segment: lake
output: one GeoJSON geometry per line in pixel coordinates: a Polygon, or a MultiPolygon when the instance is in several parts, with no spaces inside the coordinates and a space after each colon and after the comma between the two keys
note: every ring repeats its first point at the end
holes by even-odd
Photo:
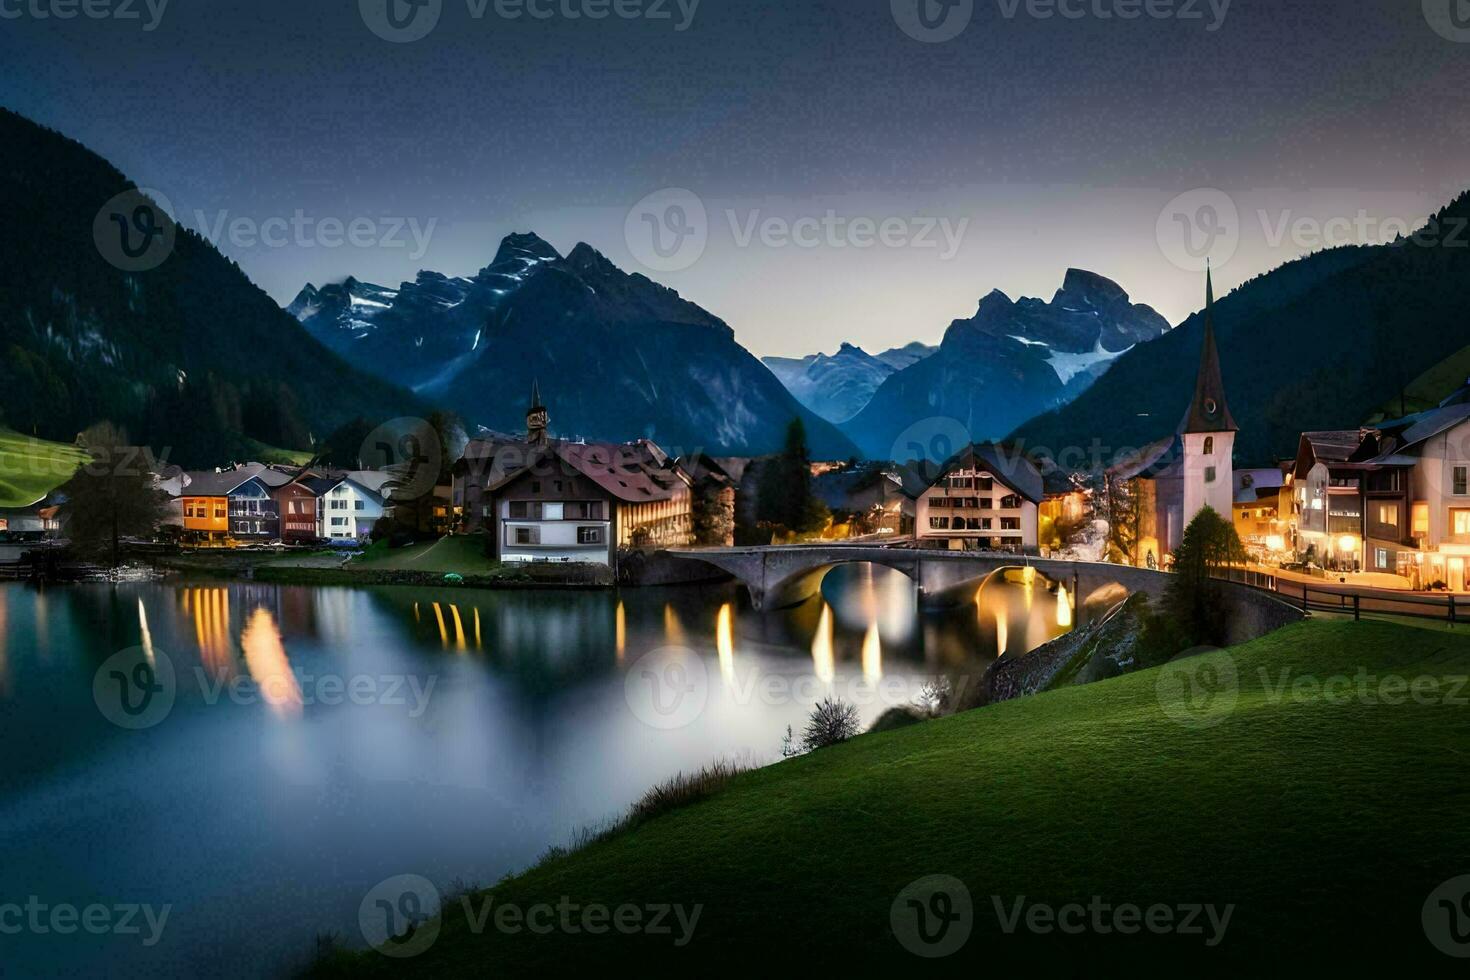
{"type": "Polygon", "coordinates": [[[917,611],[913,581],[893,570],[858,564],[833,570],[818,597],[790,611],[756,614],[734,586],[590,592],[485,592],[460,589],[275,587],[248,583],[190,582],[54,587],[0,584],[0,963],[22,975],[202,973],[230,976],[276,975],[306,961],[317,933],[333,931],[360,947],[359,907],[372,887],[392,876],[417,874],[442,887],[458,879],[490,885],[586,827],[609,822],[658,781],[725,756],[760,764],[779,761],[787,725],[799,733],[815,701],[835,695],[856,705],[865,727],[891,706],[915,702],[937,679],[971,680],[1002,651],[1015,656],[1061,633],[1068,618],[1045,579],[1014,572],[990,581],[970,605],[940,613],[917,611]]]}

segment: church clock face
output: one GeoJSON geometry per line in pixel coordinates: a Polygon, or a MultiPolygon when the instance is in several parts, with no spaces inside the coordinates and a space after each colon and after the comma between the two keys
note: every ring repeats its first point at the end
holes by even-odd
{"type": "Polygon", "coordinates": [[[1203,407],[1206,414],[1209,418],[1213,419],[1217,417],[1219,413],[1219,406],[1215,399],[1207,398],[1204,402],[1203,407]]]}

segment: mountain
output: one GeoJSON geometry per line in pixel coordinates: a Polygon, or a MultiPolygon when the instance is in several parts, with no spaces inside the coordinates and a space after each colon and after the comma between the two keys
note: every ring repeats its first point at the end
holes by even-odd
{"type": "MultiPolygon", "coordinates": [[[[1301,431],[1353,428],[1394,404],[1420,377],[1470,345],[1470,236],[1470,194],[1463,195],[1433,219],[1418,235],[1385,245],[1344,247],[1313,254],[1251,280],[1214,305],[1218,343],[1230,407],[1241,429],[1235,445],[1241,464],[1266,464],[1295,455],[1301,431]]],[[[1188,406],[1203,334],[1203,317],[1197,313],[1166,336],[1126,353],[1092,388],[1065,407],[1021,424],[1014,433],[1033,447],[1088,447],[1096,439],[1113,454],[1120,448],[1141,446],[1173,433],[1188,406]]]]}
{"type": "Polygon", "coordinates": [[[932,353],[934,349],[915,344],[874,356],[853,345],[844,343],[834,355],[817,354],[802,358],[767,357],[762,360],[800,403],[829,421],[840,424],[853,417],[866,406],[883,381],[895,372],[925,356],[916,352],[913,348],[932,353]]]}
{"type": "Polygon", "coordinates": [[[814,457],[847,458],[857,450],[834,426],[799,404],[770,371],[736,342],[733,330],[719,318],[642,275],[626,273],[586,243],[577,245],[565,258],[535,234],[515,234],[503,240],[492,262],[471,278],[452,278],[428,271],[394,289],[353,280],[319,288],[309,283],[286,309],[317,338],[357,366],[456,410],[468,421],[499,431],[520,432],[532,383],[538,383],[551,413],[552,430],[560,436],[605,439],[654,438],[670,450],[751,456],[780,450],[791,419],[802,419],[814,457]]]}
{"type": "Polygon", "coordinates": [[[937,352],[895,372],[882,383],[864,409],[842,427],[869,457],[886,459],[907,450],[894,449],[900,435],[916,424],[932,421],[935,425],[964,430],[972,441],[998,438],[1031,417],[1071,400],[1096,381],[1121,354],[1141,343],[1161,337],[1170,330],[1167,321],[1150,307],[1132,303],[1126,291],[1113,280],[1072,268],[1051,301],[1029,298],[1013,301],[998,289],[982,299],[974,317],[951,324],[937,352]]]}
{"type": "Polygon", "coordinates": [[[252,440],[299,451],[356,416],[378,419],[421,412],[411,394],[354,369],[326,350],[206,240],[176,225],[111,165],[76,142],[0,108],[0,261],[0,413],[12,429],[69,443],[87,426],[104,419],[120,424],[141,444],[169,450],[169,461],[190,466],[213,466],[259,448],[252,440]],[[127,228],[136,257],[121,251],[121,228],[127,228]]]}
{"type": "Polygon", "coordinates": [[[902,347],[890,349],[874,356],[880,361],[897,370],[902,370],[924,359],[937,352],[938,348],[934,346],[930,346],[916,341],[902,347]]]}

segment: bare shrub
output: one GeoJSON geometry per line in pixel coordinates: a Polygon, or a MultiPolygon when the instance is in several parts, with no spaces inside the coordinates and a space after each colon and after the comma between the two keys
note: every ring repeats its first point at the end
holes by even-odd
{"type": "Polygon", "coordinates": [[[811,751],[836,745],[851,739],[860,733],[860,723],[856,707],[841,700],[828,698],[818,703],[812,711],[802,738],[803,750],[811,751]]]}

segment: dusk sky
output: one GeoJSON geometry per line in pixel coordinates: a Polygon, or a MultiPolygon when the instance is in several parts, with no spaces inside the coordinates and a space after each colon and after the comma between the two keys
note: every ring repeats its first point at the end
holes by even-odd
{"type": "Polygon", "coordinates": [[[224,0],[129,0],[139,19],[56,18],[68,0],[0,0],[0,103],[81,141],[166,198],[184,224],[207,233],[280,303],[305,284],[355,276],[391,286],[425,268],[466,276],[488,264],[505,233],[535,230],[564,253],[584,239],[628,271],[643,271],[727,320],[753,353],[798,355],[853,342],[874,351],[916,340],[932,343],[991,290],[1050,298],[1069,265],[1105,274],[1176,323],[1202,304],[1204,257],[1213,258],[1222,291],[1326,242],[1379,241],[1415,224],[1470,185],[1470,20],[1448,0],[1132,0],[976,0],[949,10],[931,0],[616,0],[521,0],[505,12],[536,8],[552,16],[507,18],[473,0],[422,0],[440,20],[422,39],[390,43],[382,8],[405,0],[224,0]],[[664,235],[688,231],[663,258],[649,246],[646,211],[664,235]],[[329,248],[331,221],[360,224],[360,242],[329,248]],[[252,230],[295,224],[283,245],[262,244],[252,230]],[[914,17],[915,4],[926,3],[941,40],[914,17]],[[1184,250],[1182,218],[1195,222],[1195,249],[1184,250]],[[613,10],[604,20],[568,14],[613,10]]]}

